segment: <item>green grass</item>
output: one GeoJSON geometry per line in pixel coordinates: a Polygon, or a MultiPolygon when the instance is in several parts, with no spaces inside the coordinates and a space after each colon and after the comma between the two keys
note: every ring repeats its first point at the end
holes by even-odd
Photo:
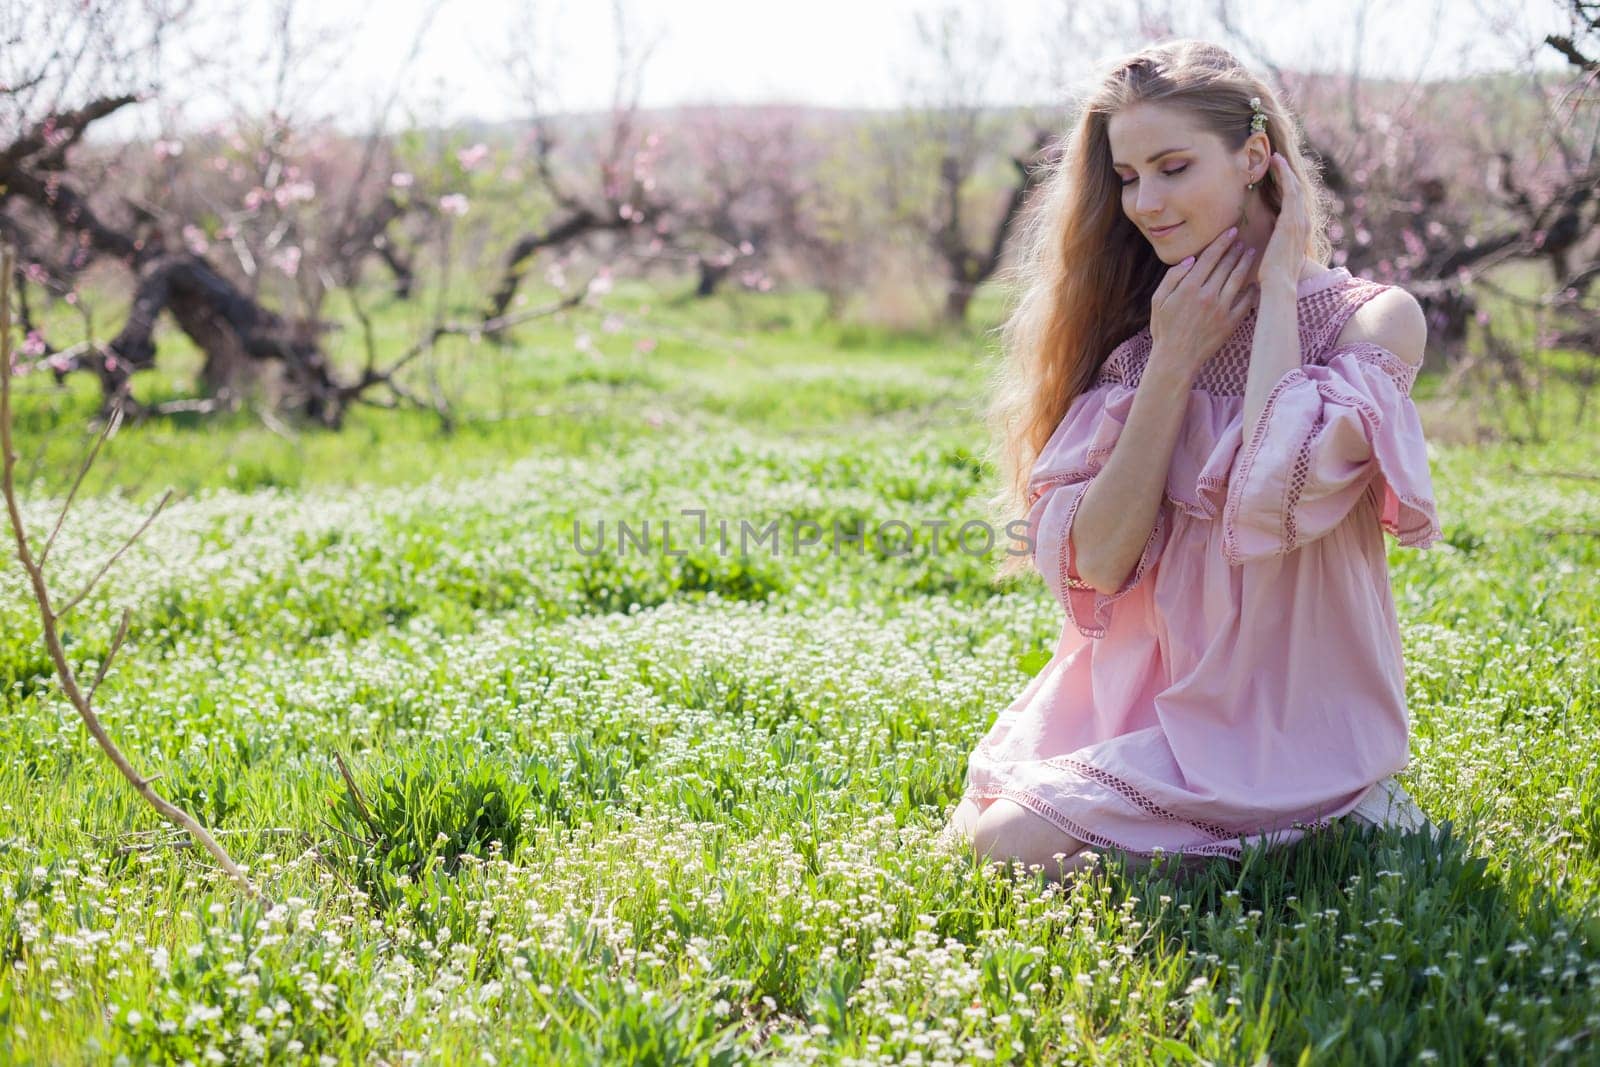
{"type": "MultiPolygon", "coordinates": [[[[451,479],[489,473],[521,455],[602,455],[618,441],[657,440],[670,449],[746,426],[801,436],[827,436],[896,422],[954,426],[982,387],[979,366],[995,342],[983,328],[904,335],[864,325],[828,323],[820,295],[759,296],[730,290],[726,298],[687,303],[622,284],[603,311],[583,307],[519,326],[514,343],[503,347],[462,337],[444,338],[431,372],[414,363],[401,379],[410,391],[426,398],[437,380],[457,418],[455,430],[446,434],[433,412],[355,406],[342,434],[274,429],[251,410],[212,416],[176,415],[139,427],[94,465],[85,491],[152,500],[171,487],[180,497],[202,490],[415,484],[439,474],[451,479]],[[580,331],[591,335],[595,353],[580,352],[573,340],[580,331]],[[644,340],[657,342],[652,352],[638,351],[644,340]]],[[[79,374],[58,387],[52,379],[25,379],[17,402],[19,432],[31,443],[18,475],[37,494],[64,493],[93,434],[87,424],[99,400],[98,384],[79,374]]],[[[151,403],[189,397],[201,357],[183,335],[164,322],[158,330],[158,367],[133,378],[136,399],[151,403]]],[[[380,348],[391,361],[421,335],[430,320],[423,309],[390,303],[376,290],[365,297],[380,348]]],[[[352,326],[331,336],[328,355],[345,378],[354,379],[367,358],[360,331],[352,326]]],[[[60,336],[75,336],[73,321],[58,310],[46,323],[60,336]]],[[[473,304],[466,294],[453,302],[452,318],[470,321],[473,304]]],[[[975,307],[993,312],[999,297],[989,292],[975,307]]],[[[547,303],[553,294],[530,293],[529,307],[547,303]]]]}
{"type": "MultiPolygon", "coordinates": [[[[115,775],[50,679],[19,567],[0,572],[0,672],[7,726],[0,756],[0,1057],[5,1062],[442,1062],[1009,1062],[1196,1063],[1578,1062],[1600,1026],[1600,736],[1599,483],[1593,428],[1434,450],[1445,541],[1429,552],[1391,551],[1416,736],[1405,784],[1445,834],[1440,840],[1337,826],[1279,853],[1213,864],[1192,880],[1117,871],[1063,888],[987,871],[933,840],[958,797],[967,753],[1060,633],[1061,611],[1038,580],[992,585],[992,564],[918,531],[913,550],[716,552],[717,521],[838,523],[982,519],[985,331],[908,337],[820,322],[820,299],[739,296],[697,306],[657,305],[613,334],[586,315],[525,330],[508,349],[451,341],[439,373],[463,415],[453,435],[426,413],[359,410],[344,434],[276,433],[253,415],[128,426],[109,442],[51,558],[57,592],[76,590],[169,486],[178,497],[66,623],[69,654],[89,678],[128,608],[131,633],[96,702],[139,768],[208,823],[280,905],[264,913],[172,834],[115,775]],[[671,522],[682,555],[579,552],[600,522],[671,522]],[[714,540],[697,546],[685,509],[704,509],[714,540]],[[334,755],[350,764],[365,807],[344,786],[334,755]],[[601,356],[575,351],[573,330],[589,329],[601,356]]],[[[46,531],[73,473],[94,399],[85,382],[57,392],[29,379],[19,403],[30,527],[46,531]]],[[[141,397],[181,395],[192,355],[171,339],[141,397]]],[[[1543,398],[1553,427],[1572,426],[1576,400],[1556,382],[1543,398]]],[[[390,307],[378,319],[386,346],[405,343],[404,312],[390,307]]]]}

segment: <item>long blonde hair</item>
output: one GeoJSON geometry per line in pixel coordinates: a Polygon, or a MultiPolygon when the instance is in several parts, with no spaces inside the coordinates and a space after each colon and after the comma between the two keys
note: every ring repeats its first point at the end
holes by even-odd
{"type": "MultiPolygon", "coordinates": [[[[1027,484],[1036,459],[1076,397],[1092,385],[1104,360],[1119,343],[1148,326],[1152,294],[1168,269],[1122,209],[1120,182],[1113,169],[1107,127],[1109,117],[1136,103],[1159,102],[1182,108],[1234,152],[1251,136],[1251,97],[1259,97],[1267,118],[1265,131],[1273,149],[1281,153],[1305,189],[1312,226],[1306,255],[1325,265],[1332,251],[1326,232],[1330,196],[1302,149],[1300,128],[1271,87],[1247,69],[1225,48],[1199,40],[1179,39],[1147,47],[1115,61],[1084,100],[1062,151],[1048,163],[1020,233],[1020,253],[1012,273],[1016,301],[1001,327],[1003,357],[991,381],[989,460],[1001,471],[1003,489],[988,504],[1002,526],[1025,516],[1027,484]]],[[[1008,551],[995,577],[999,581],[1028,568],[1029,558],[1008,538],[1008,551]]],[[[1282,194],[1270,172],[1258,185],[1268,210],[1278,213],[1282,194]]]]}

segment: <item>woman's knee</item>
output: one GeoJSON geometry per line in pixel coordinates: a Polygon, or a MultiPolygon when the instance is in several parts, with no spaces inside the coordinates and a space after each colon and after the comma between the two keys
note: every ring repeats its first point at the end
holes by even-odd
{"type": "Polygon", "coordinates": [[[1056,874],[1062,862],[1070,869],[1073,865],[1070,861],[1087,847],[1085,843],[1062,831],[1049,821],[1017,803],[1002,798],[997,800],[982,813],[973,836],[974,849],[980,861],[1007,865],[1018,860],[1026,867],[1038,863],[1049,874],[1056,874]]]}
{"type": "Polygon", "coordinates": [[[953,830],[966,840],[972,840],[975,836],[983,809],[973,798],[962,798],[950,820],[950,824],[953,830]]]}

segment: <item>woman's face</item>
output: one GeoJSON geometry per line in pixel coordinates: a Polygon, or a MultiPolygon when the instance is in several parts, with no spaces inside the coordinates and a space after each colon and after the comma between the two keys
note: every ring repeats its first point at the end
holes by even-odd
{"type": "MultiPolygon", "coordinates": [[[[1238,152],[1229,152],[1215,134],[1196,127],[1184,109],[1158,104],[1137,104],[1111,116],[1107,128],[1116,179],[1122,183],[1121,204],[1123,212],[1143,233],[1162,262],[1171,265],[1200,252],[1223,231],[1237,223],[1247,198],[1259,195],[1245,188],[1267,171],[1266,136],[1256,132],[1238,152]]],[[[1238,236],[1251,245],[1254,235],[1242,233],[1238,236]]]]}

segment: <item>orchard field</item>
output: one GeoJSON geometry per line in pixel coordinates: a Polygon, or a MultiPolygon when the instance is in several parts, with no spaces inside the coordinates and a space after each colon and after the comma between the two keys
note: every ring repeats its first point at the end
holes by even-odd
{"type": "MultiPolygon", "coordinates": [[[[924,520],[984,520],[984,332],[899,335],[825,325],[807,296],[738,294],[718,303],[648,309],[644,291],[622,295],[592,354],[574,350],[570,323],[526,329],[510,349],[458,344],[444,372],[466,416],[450,436],[423,412],[360,410],[340,435],[269,425],[251,414],[126,426],[103,448],[50,558],[58,598],[84,583],[171,487],[177,496],[67,622],[68,653],[90,679],[129,607],[130,634],[95,699],[110,732],[156,787],[209,825],[273,901],[256,906],[118,779],[57,687],[10,543],[0,575],[0,963],[0,1060],[9,1063],[1198,1063],[1581,1062],[1600,1037],[1600,433],[1553,378],[1539,399],[1553,434],[1533,435],[1508,408],[1495,441],[1466,444],[1419,381],[1446,539],[1425,553],[1389,546],[1414,722],[1413,764],[1401,780],[1442,831],[1438,839],[1334,826],[1285,852],[1214,864],[1190,881],[1107,868],[1066,888],[988,871],[934,839],[959,795],[966,752],[1054,646],[1063,615],[1040,580],[993,585],[988,557],[928,535],[924,520]],[[789,546],[801,521],[912,525],[912,545],[789,546]],[[737,527],[781,520],[784,544],[742,554],[693,543],[687,508],[737,527]],[[672,521],[674,552],[615,552],[615,524],[672,521]],[[603,520],[612,551],[580,552],[585,545],[603,520]]],[[[18,379],[19,470],[30,529],[47,534],[85,445],[92,390],[18,379]]],[[[138,378],[142,399],[184,394],[193,364],[163,355],[163,371],[138,378]]]]}

